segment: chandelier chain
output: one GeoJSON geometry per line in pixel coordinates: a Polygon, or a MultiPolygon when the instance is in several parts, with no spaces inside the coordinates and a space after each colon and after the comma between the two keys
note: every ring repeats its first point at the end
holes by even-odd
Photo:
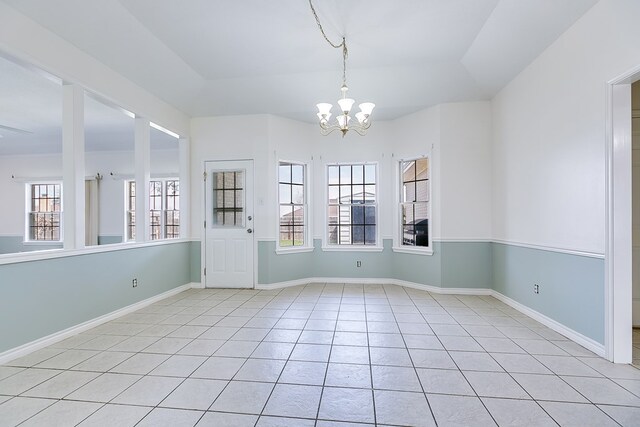
{"type": "Polygon", "coordinates": [[[322,26],[316,11],[312,3],[312,0],[309,0],[309,4],[319,29],[324,38],[330,46],[337,49],[342,48],[343,58],[343,85],[346,86],[346,63],[348,56],[348,51],[346,43],[346,39],[343,35],[341,44],[336,44],[331,41],[326,34],[322,26]]]}

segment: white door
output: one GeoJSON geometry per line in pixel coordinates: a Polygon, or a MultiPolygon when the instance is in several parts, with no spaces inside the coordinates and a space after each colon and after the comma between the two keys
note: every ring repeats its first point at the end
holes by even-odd
{"type": "Polygon", "coordinates": [[[254,288],[253,182],[253,160],[243,160],[241,161],[205,161],[205,257],[206,261],[205,280],[205,287],[246,288],[254,288]]]}

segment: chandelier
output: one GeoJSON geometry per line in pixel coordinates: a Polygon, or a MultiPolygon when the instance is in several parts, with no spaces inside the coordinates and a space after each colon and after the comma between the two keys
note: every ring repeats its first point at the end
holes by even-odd
{"type": "Polygon", "coordinates": [[[309,0],[309,3],[319,29],[327,43],[337,49],[342,48],[343,58],[343,70],[341,92],[341,98],[337,101],[340,113],[335,118],[335,122],[331,123],[329,121],[332,115],[331,110],[333,106],[329,103],[317,103],[318,112],[317,114],[322,135],[327,135],[336,130],[340,130],[343,138],[349,130],[353,130],[360,135],[365,135],[371,124],[370,116],[375,106],[375,103],[367,102],[359,104],[360,111],[355,114],[357,123],[351,121],[352,117],[350,115],[355,100],[346,96],[348,89],[346,82],[346,63],[348,56],[348,51],[345,37],[342,38],[342,42],[338,44],[331,42],[325,33],[314,8],[311,0],[309,0]]]}

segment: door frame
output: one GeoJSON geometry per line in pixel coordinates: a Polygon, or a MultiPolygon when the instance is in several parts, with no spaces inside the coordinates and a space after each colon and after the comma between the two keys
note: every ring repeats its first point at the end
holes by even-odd
{"type": "Polygon", "coordinates": [[[640,65],[607,82],[606,99],[606,122],[605,126],[606,144],[606,172],[605,181],[606,203],[605,224],[605,355],[608,360],[617,363],[631,363],[632,359],[632,191],[631,181],[632,175],[631,83],[640,80],[640,65]]]}
{"type": "MultiPolygon", "coordinates": [[[[207,218],[207,208],[206,204],[207,190],[206,176],[207,170],[206,164],[209,162],[227,162],[250,161],[252,165],[252,182],[250,183],[252,187],[253,218],[253,242],[252,246],[253,256],[253,283],[251,288],[232,288],[237,290],[248,289],[255,289],[258,282],[258,254],[257,245],[258,239],[256,235],[256,221],[257,219],[255,179],[255,163],[254,159],[248,158],[240,158],[238,159],[210,159],[202,161],[201,174],[202,197],[201,198],[202,207],[201,212],[202,216],[200,222],[203,226],[202,230],[203,234],[200,240],[201,246],[201,267],[200,271],[202,288],[207,289],[218,289],[216,288],[207,288],[206,279],[204,272],[206,267],[206,231],[205,222],[207,218]]],[[[249,185],[248,180],[246,185],[249,185]]]]}

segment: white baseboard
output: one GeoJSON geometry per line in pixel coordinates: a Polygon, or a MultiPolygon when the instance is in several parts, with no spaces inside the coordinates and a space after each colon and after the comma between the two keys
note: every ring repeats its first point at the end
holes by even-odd
{"type": "Polygon", "coordinates": [[[0,365],[30,353],[48,346],[112,320],[123,316],[150,305],[161,300],[177,294],[185,290],[192,288],[197,283],[189,283],[170,290],[146,299],[114,311],[58,332],[49,335],[4,352],[0,353],[0,365]]]}
{"type": "Polygon", "coordinates": [[[491,295],[501,301],[518,311],[537,321],[591,351],[601,357],[605,357],[605,346],[592,339],[587,337],[560,323],[512,299],[496,291],[492,291],[491,295]]]}
{"type": "Polygon", "coordinates": [[[492,290],[484,288],[446,288],[395,279],[385,278],[347,278],[325,277],[311,277],[307,278],[268,284],[260,284],[256,285],[255,289],[268,290],[277,289],[314,283],[341,284],[386,284],[402,286],[434,293],[443,294],[476,295],[491,295],[492,290]]]}

